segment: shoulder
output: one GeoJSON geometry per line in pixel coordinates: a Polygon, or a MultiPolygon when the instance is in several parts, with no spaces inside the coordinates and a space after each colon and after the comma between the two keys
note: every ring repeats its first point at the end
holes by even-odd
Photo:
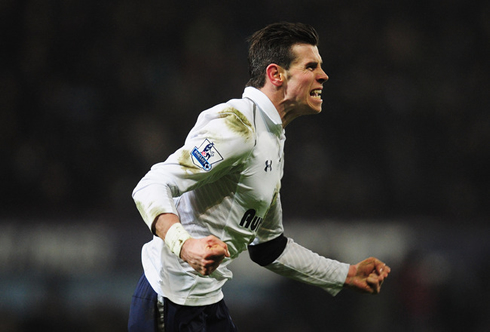
{"type": "Polygon", "coordinates": [[[255,131],[254,124],[255,120],[254,117],[253,104],[250,100],[236,99],[235,100],[231,100],[223,105],[217,109],[218,115],[221,119],[224,119],[224,122],[228,129],[237,134],[246,138],[253,135],[255,131]]]}
{"type": "Polygon", "coordinates": [[[220,126],[219,130],[223,133],[227,131],[231,135],[236,135],[248,140],[254,138],[255,132],[254,105],[249,99],[232,99],[225,103],[219,104],[202,112],[199,116],[197,123],[197,128],[199,125],[214,126],[220,126]]]}
{"type": "Polygon", "coordinates": [[[253,102],[246,100],[236,99],[220,104],[201,112],[195,125],[189,133],[187,137],[185,145],[191,147],[195,146],[202,154],[208,147],[214,154],[215,157],[224,161],[218,164],[234,164],[245,158],[250,154],[254,147],[256,142],[256,137],[254,125],[253,102]]]}

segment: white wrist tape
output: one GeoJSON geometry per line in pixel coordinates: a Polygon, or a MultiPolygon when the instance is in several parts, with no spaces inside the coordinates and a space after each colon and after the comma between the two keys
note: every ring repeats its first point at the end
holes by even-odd
{"type": "Polygon", "coordinates": [[[167,245],[172,252],[180,258],[181,249],[184,243],[187,239],[191,238],[190,234],[185,230],[181,223],[174,223],[168,230],[165,236],[164,240],[167,245]]]}

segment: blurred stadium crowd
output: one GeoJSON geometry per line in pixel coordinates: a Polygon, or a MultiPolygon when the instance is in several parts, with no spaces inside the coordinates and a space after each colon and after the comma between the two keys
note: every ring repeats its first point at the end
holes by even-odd
{"type": "MultiPolygon", "coordinates": [[[[55,223],[72,218],[108,218],[107,225],[126,227],[127,232],[143,230],[130,196],[133,187],[150,166],[178,148],[201,110],[240,95],[247,80],[246,37],[268,23],[283,20],[310,23],[320,32],[323,67],[331,79],[325,84],[323,114],[294,121],[287,129],[286,166],[282,195],[286,219],[300,219],[381,220],[413,219],[445,221],[444,227],[467,225],[479,233],[479,226],[486,226],[490,213],[490,4],[484,0],[367,1],[274,0],[258,1],[114,1],[4,0],[0,3],[0,89],[0,129],[1,225],[5,220],[55,223]],[[132,224],[118,225],[118,220],[129,220],[132,224]]],[[[419,331],[460,331],[440,318],[437,326],[420,323],[419,331]]],[[[347,296],[342,300],[325,301],[340,316],[356,298],[347,296]]],[[[474,331],[488,322],[472,317],[474,331]]],[[[106,329],[100,324],[99,331],[114,331],[121,318],[116,315],[117,323],[106,329]]],[[[407,302],[430,305],[431,301],[409,298],[407,302]]],[[[409,325],[398,322],[396,331],[409,331],[409,325]]],[[[420,310],[430,311],[413,305],[414,315],[420,310]]],[[[80,330],[96,331],[95,325],[80,330]]],[[[408,287],[397,278],[399,288],[408,287]]],[[[133,243],[135,249],[143,243],[133,243]]]]}
{"type": "Polygon", "coordinates": [[[324,68],[331,78],[324,92],[324,114],[292,123],[288,129],[287,164],[283,195],[293,209],[287,213],[361,216],[408,215],[483,216],[489,213],[490,124],[489,101],[489,5],[483,1],[409,1],[396,2],[326,1],[285,2],[275,1],[196,5],[159,1],[120,1],[116,4],[109,1],[4,1],[1,9],[2,67],[1,164],[3,213],[15,212],[26,207],[40,213],[72,210],[127,209],[131,188],[151,164],[160,161],[178,147],[200,111],[217,103],[239,96],[247,80],[246,39],[254,30],[270,22],[283,19],[312,23],[320,32],[324,68]],[[277,6],[282,14],[271,14],[277,6]]]}

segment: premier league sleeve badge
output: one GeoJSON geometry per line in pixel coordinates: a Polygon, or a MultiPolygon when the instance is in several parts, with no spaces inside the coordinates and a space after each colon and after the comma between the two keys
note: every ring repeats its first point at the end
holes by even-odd
{"type": "Polygon", "coordinates": [[[212,169],[212,165],[218,162],[223,160],[223,158],[216,148],[215,149],[215,144],[207,139],[205,139],[199,147],[195,147],[191,152],[191,158],[193,163],[198,167],[206,171],[210,171],[212,169]]]}

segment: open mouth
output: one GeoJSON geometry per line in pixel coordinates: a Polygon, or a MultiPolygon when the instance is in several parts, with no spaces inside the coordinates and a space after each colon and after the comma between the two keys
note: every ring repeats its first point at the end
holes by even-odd
{"type": "Polygon", "coordinates": [[[315,89],[310,92],[310,96],[314,97],[315,98],[321,99],[322,90],[320,89],[315,89]]]}

